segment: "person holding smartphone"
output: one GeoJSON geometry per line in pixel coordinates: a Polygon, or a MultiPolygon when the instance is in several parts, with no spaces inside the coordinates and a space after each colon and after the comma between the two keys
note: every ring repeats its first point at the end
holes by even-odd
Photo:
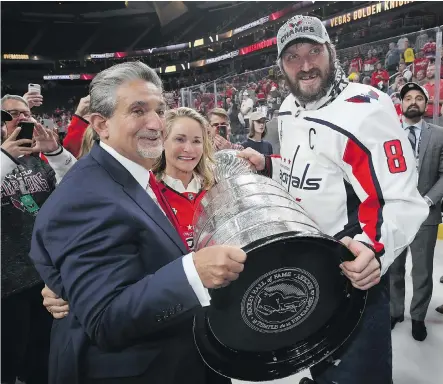
{"type": "Polygon", "coordinates": [[[263,140],[267,133],[266,125],[267,121],[266,115],[261,111],[255,111],[250,116],[250,128],[249,130],[248,139],[241,144],[245,148],[253,148],[258,152],[264,155],[273,155],[273,150],[272,145],[267,141],[263,140]]]}
{"type": "Polygon", "coordinates": [[[2,354],[2,382],[15,382],[17,377],[29,384],[47,384],[47,366],[49,347],[49,339],[52,320],[41,306],[40,292],[44,285],[29,256],[32,231],[35,219],[40,208],[75,161],[74,157],[57,143],[56,134],[52,131],[44,128],[33,119],[28,103],[22,96],[6,95],[1,99],[2,117],[1,173],[1,245],[2,249],[1,268],[2,336],[1,342],[2,354]],[[38,153],[45,153],[49,165],[39,158],[38,153]]]}
{"type": "Polygon", "coordinates": [[[208,132],[213,143],[214,149],[216,151],[225,149],[229,149],[242,150],[243,148],[241,145],[232,143],[230,142],[231,130],[230,121],[229,116],[225,109],[221,108],[214,108],[207,115],[209,123],[209,130],[208,132]]]}

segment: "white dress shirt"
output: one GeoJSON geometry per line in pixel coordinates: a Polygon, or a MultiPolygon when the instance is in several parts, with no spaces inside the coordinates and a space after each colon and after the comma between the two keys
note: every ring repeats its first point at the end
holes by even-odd
{"type": "MultiPolygon", "coordinates": [[[[159,206],[160,210],[164,213],[162,208],[158,203],[157,199],[149,184],[150,171],[145,168],[120,154],[108,145],[100,141],[100,146],[126,168],[135,179],[147,192],[154,202],[159,206]]],[[[193,251],[182,258],[183,267],[187,278],[200,303],[203,307],[210,305],[210,296],[208,290],[203,285],[194,265],[193,258],[193,251]]]]}
{"type": "Polygon", "coordinates": [[[418,154],[420,140],[422,128],[423,120],[421,119],[420,121],[415,124],[411,125],[407,124],[404,120],[403,125],[403,127],[406,132],[407,136],[409,133],[409,127],[413,126],[416,139],[416,145],[414,153],[417,158],[418,154]]]}

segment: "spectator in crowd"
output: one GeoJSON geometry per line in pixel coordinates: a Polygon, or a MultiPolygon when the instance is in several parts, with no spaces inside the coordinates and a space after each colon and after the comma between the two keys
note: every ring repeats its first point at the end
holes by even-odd
{"type": "Polygon", "coordinates": [[[354,56],[350,63],[349,68],[349,74],[356,73],[361,73],[363,68],[363,62],[358,51],[357,50],[354,54],[354,56]]]}
{"type": "Polygon", "coordinates": [[[33,119],[28,103],[22,96],[6,95],[1,99],[1,107],[13,118],[6,122],[4,135],[1,147],[1,219],[3,224],[1,228],[1,239],[2,255],[1,259],[2,325],[2,382],[14,383],[17,377],[29,384],[48,384],[47,362],[49,351],[49,339],[52,320],[48,313],[41,306],[40,292],[44,284],[28,256],[35,217],[43,204],[54,190],[57,184],[76,160],[58,144],[55,132],[44,128],[33,119]],[[35,143],[31,148],[32,140],[24,139],[16,140],[21,129],[20,124],[25,122],[34,123],[35,128],[34,137],[35,143]],[[39,158],[39,152],[44,152],[49,162],[49,166],[39,158]]]}
{"type": "Polygon", "coordinates": [[[215,108],[209,112],[207,117],[209,122],[209,136],[214,146],[214,150],[217,151],[224,149],[233,149],[240,150],[244,148],[239,145],[230,142],[231,134],[231,126],[229,117],[225,109],[219,108],[215,108]],[[223,131],[227,132],[226,133],[226,138],[219,134],[223,131]]]}
{"type": "Polygon", "coordinates": [[[271,86],[270,91],[268,95],[268,119],[272,118],[274,114],[274,111],[278,111],[281,105],[282,99],[281,93],[280,92],[277,88],[275,84],[271,86]]]}
{"type": "Polygon", "coordinates": [[[430,36],[427,43],[424,46],[422,50],[424,54],[425,58],[429,59],[427,60],[434,59],[435,59],[436,53],[436,44],[433,37],[431,36],[430,36]]]}
{"type": "Polygon", "coordinates": [[[230,120],[233,112],[234,103],[233,103],[231,98],[229,97],[227,97],[226,100],[226,107],[227,113],[230,118],[230,120]]]}
{"type": "Polygon", "coordinates": [[[67,129],[67,134],[63,141],[63,146],[76,157],[79,157],[82,140],[84,134],[89,124],[88,120],[90,116],[89,106],[90,104],[90,97],[89,95],[80,99],[79,104],[75,112],[67,129]]]}
{"type": "Polygon", "coordinates": [[[422,86],[426,84],[427,81],[426,76],[426,72],[423,70],[419,70],[417,73],[416,78],[416,82],[420,85],[422,86]]]}
{"type": "Polygon", "coordinates": [[[419,71],[423,71],[423,74],[425,74],[429,63],[429,59],[425,58],[422,51],[418,51],[412,67],[413,77],[417,77],[419,71]]]}
{"type": "Polygon", "coordinates": [[[428,41],[429,38],[427,34],[421,28],[420,33],[416,40],[415,45],[416,52],[419,53],[423,48],[428,41]]]}
{"type": "Polygon", "coordinates": [[[268,107],[266,99],[263,93],[260,93],[258,96],[255,109],[256,111],[260,111],[262,113],[266,116],[268,111],[268,107]]]}
{"type": "Polygon", "coordinates": [[[369,76],[365,76],[362,81],[362,84],[369,85],[371,85],[371,77],[369,76]]]}
{"type": "Polygon", "coordinates": [[[393,42],[389,44],[389,49],[386,55],[385,60],[385,66],[390,75],[392,75],[396,72],[398,65],[400,61],[400,52],[398,48],[397,47],[396,43],[393,42]]]}
{"type": "Polygon", "coordinates": [[[275,109],[271,120],[267,122],[266,126],[267,132],[267,140],[271,145],[273,150],[273,154],[279,155],[280,153],[280,140],[278,130],[278,115],[279,111],[275,109]]]}
{"type": "Polygon", "coordinates": [[[398,76],[397,76],[394,82],[389,89],[388,92],[389,95],[400,92],[400,91],[404,85],[408,82],[407,79],[400,75],[398,76]]]}
{"type": "Polygon", "coordinates": [[[401,54],[406,50],[409,42],[408,38],[406,36],[402,36],[398,41],[397,43],[397,47],[401,54]]]}
{"type": "Polygon", "coordinates": [[[369,50],[368,53],[367,57],[363,63],[363,74],[366,75],[371,76],[375,69],[375,65],[378,61],[378,59],[372,55],[372,50],[369,50]]]}
{"type": "Polygon", "coordinates": [[[351,82],[358,83],[360,83],[360,74],[355,72],[351,74],[348,78],[351,82]]]}
{"type": "Polygon", "coordinates": [[[131,384],[146,382],[180,384],[185,376],[187,381],[196,384],[212,382],[196,349],[192,335],[192,314],[210,302],[207,288],[215,288],[234,280],[242,270],[246,255],[241,249],[227,246],[215,246],[190,253],[162,210],[149,183],[149,170],[162,151],[161,133],[163,129],[162,84],[156,72],[140,62],[126,62],[109,68],[97,75],[91,83],[90,94],[91,124],[100,136],[100,143],[94,145],[89,155],[77,163],[68,176],[47,201],[36,220],[30,256],[48,286],[58,296],[69,301],[70,314],[54,327],[51,337],[50,384],[88,384],[112,382],[131,384]]]}
{"type": "Polygon", "coordinates": [[[398,71],[401,77],[405,78],[407,81],[408,82],[412,80],[413,75],[412,73],[406,65],[406,64],[404,60],[401,60],[399,64],[398,71]]]}
{"type": "Polygon", "coordinates": [[[267,121],[266,115],[260,111],[252,112],[250,119],[251,123],[248,138],[242,145],[245,148],[253,148],[258,152],[264,155],[272,155],[273,153],[272,145],[267,141],[263,140],[267,133],[266,125],[267,121]]]}
{"type": "Polygon", "coordinates": [[[250,115],[253,111],[254,102],[253,101],[249,95],[249,91],[244,91],[243,94],[243,99],[241,104],[240,111],[241,119],[239,115],[239,119],[242,124],[245,128],[245,129],[249,129],[250,125],[250,120],[249,122],[250,115]]]}
{"type": "Polygon", "coordinates": [[[403,51],[402,56],[406,65],[407,66],[413,63],[415,59],[415,54],[413,48],[412,49],[409,45],[409,40],[406,39],[405,42],[404,47],[405,45],[405,50],[403,51]]]}
{"type": "MultiPolygon", "coordinates": [[[[429,97],[425,114],[425,121],[431,122],[433,118],[434,110],[434,98],[436,97],[435,92],[435,83],[436,79],[435,68],[435,64],[430,64],[427,69],[426,76],[426,83],[424,87],[428,93],[429,97]]],[[[439,100],[438,102],[440,107],[438,109],[437,114],[439,117],[439,121],[438,125],[443,126],[443,121],[441,111],[441,107],[443,104],[443,79],[438,79],[436,80],[440,82],[440,89],[439,100]]]]}
{"type": "MultiPolygon", "coordinates": [[[[436,126],[425,122],[423,118],[429,98],[426,89],[415,83],[407,83],[400,92],[400,97],[402,101],[403,127],[407,134],[417,162],[418,178],[418,189],[429,207],[429,214],[410,246],[412,257],[412,267],[413,295],[410,310],[412,322],[412,335],[415,340],[422,341],[427,337],[427,330],[424,322],[432,294],[433,286],[432,276],[433,272],[433,262],[439,222],[441,224],[441,203],[443,196],[443,175],[441,171],[443,167],[443,127],[436,126]]],[[[391,328],[404,320],[405,300],[405,268],[407,249],[406,248],[390,267],[391,281],[391,328]]]]}
{"type": "Polygon", "coordinates": [[[346,57],[344,57],[342,64],[343,70],[346,72],[344,73],[349,73],[349,59],[346,57]]]}
{"type": "Polygon", "coordinates": [[[374,87],[386,92],[389,81],[389,74],[382,66],[382,64],[379,60],[376,65],[376,71],[372,74],[371,79],[371,85],[374,87]]]}

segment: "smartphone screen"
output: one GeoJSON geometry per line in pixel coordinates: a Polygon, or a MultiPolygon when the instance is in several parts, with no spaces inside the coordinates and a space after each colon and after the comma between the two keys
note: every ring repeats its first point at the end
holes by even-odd
{"type": "Polygon", "coordinates": [[[29,85],[28,83],[28,92],[35,92],[39,94],[41,94],[41,86],[38,84],[34,84],[30,83],[29,85]]]}
{"type": "Polygon", "coordinates": [[[227,139],[227,126],[223,125],[219,125],[217,128],[217,131],[218,135],[222,136],[223,138],[227,139]]]}
{"type": "MultiPolygon", "coordinates": [[[[17,140],[23,139],[27,139],[32,140],[34,131],[34,123],[32,122],[22,122],[18,124],[21,129],[17,137],[17,140]]],[[[31,147],[31,144],[24,144],[21,146],[31,147]]]]}

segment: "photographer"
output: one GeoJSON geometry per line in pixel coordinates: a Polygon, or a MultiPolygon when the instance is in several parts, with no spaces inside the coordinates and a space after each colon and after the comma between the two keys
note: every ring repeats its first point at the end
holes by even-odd
{"type": "Polygon", "coordinates": [[[49,350],[49,337],[52,320],[48,313],[41,307],[40,291],[44,286],[28,255],[35,218],[40,208],[75,161],[72,155],[58,145],[56,133],[44,128],[33,119],[27,102],[22,96],[6,95],[1,99],[2,113],[1,178],[1,217],[2,221],[1,234],[2,258],[1,262],[2,322],[2,382],[14,383],[17,376],[28,384],[47,384],[47,362],[49,350]],[[34,123],[33,137],[20,138],[21,123],[34,123]],[[44,153],[50,165],[39,158],[38,153],[44,153]]]}
{"type": "Polygon", "coordinates": [[[209,126],[209,134],[214,146],[214,151],[217,151],[225,149],[229,149],[242,150],[243,148],[241,145],[232,143],[230,142],[231,132],[230,119],[225,109],[219,108],[215,108],[208,113],[209,126]]]}

